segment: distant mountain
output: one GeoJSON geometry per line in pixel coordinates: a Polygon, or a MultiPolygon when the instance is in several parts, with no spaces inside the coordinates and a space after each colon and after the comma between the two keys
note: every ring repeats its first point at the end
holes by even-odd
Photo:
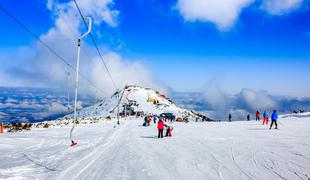
{"type": "MultiPolygon", "coordinates": [[[[95,118],[116,117],[117,111],[118,97],[121,97],[120,112],[125,112],[125,106],[127,111],[131,110],[135,112],[140,112],[147,115],[150,114],[154,114],[159,115],[163,113],[170,113],[174,114],[178,118],[187,118],[193,120],[197,118],[203,118],[199,114],[187,109],[178,107],[174,102],[164,94],[152,89],[138,86],[127,86],[121,91],[117,92],[110,97],[104,99],[100,101],[94,105],[87,107],[78,111],[78,118],[95,118]]],[[[64,117],[67,119],[71,119],[73,117],[73,113],[64,117]]]]}

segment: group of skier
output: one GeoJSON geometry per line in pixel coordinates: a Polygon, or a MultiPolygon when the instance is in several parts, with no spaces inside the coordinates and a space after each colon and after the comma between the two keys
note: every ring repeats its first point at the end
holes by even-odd
{"type": "Polygon", "coordinates": [[[163,118],[161,116],[151,115],[147,116],[146,117],[145,115],[144,120],[143,126],[150,126],[151,122],[153,121],[154,124],[156,124],[157,120],[161,120],[163,118]]]}
{"type": "Polygon", "coordinates": [[[165,137],[170,136],[171,138],[172,134],[173,127],[168,125],[163,122],[164,121],[160,119],[157,124],[158,134],[158,138],[163,138],[163,132],[165,128],[166,130],[166,132],[165,137]]]}
{"type": "MultiPolygon", "coordinates": [[[[143,126],[150,126],[150,125],[153,120],[154,124],[157,122],[158,136],[158,138],[163,138],[164,136],[164,130],[166,130],[166,132],[165,137],[170,136],[172,136],[172,133],[173,127],[168,125],[164,123],[163,119],[159,116],[152,115],[154,116],[145,116],[143,126]],[[157,121],[158,120],[158,123],[157,121]]],[[[274,110],[270,118],[271,118],[270,130],[273,126],[274,123],[275,125],[275,129],[278,129],[278,125],[277,122],[278,118],[278,114],[276,110],[274,110]]],[[[267,111],[264,111],[263,116],[263,124],[261,125],[268,125],[269,117],[267,111]]],[[[256,115],[256,121],[260,121],[261,117],[261,115],[259,111],[257,111],[255,117],[256,115]]],[[[229,114],[229,121],[232,121],[232,116],[233,115],[229,114]]],[[[250,118],[250,114],[247,115],[247,119],[249,122],[250,118]]]]}
{"type": "Polygon", "coordinates": [[[160,116],[153,115],[149,115],[144,117],[144,121],[143,126],[150,126],[152,122],[155,124],[157,123],[158,134],[158,138],[162,138],[164,137],[163,133],[164,135],[164,130],[166,130],[166,135],[165,133],[166,138],[168,136],[172,136],[172,133],[173,127],[164,123],[163,118],[160,116]],[[158,119],[158,123],[157,121],[158,119]]]}
{"type": "MultiPolygon", "coordinates": [[[[278,114],[276,110],[274,110],[271,116],[271,120],[270,129],[272,128],[273,124],[275,124],[275,129],[278,129],[277,124],[278,114]]],[[[268,111],[264,111],[263,116],[263,121],[262,125],[268,125],[269,117],[268,113],[266,112],[268,111]]],[[[261,117],[261,115],[259,111],[257,111],[256,114],[256,121],[260,121],[261,117]]],[[[232,120],[232,116],[233,115],[229,114],[228,118],[231,123],[232,120]]],[[[247,115],[247,120],[250,121],[250,114],[247,115]]]]}
{"type": "MultiPolygon", "coordinates": [[[[277,124],[278,114],[276,110],[274,110],[271,116],[271,121],[270,130],[272,127],[274,123],[275,125],[275,129],[277,129],[277,124]]],[[[264,124],[268,125],[269,120],[269,116],[267,112],[268,111],[264,111],[263,116],[263,124],[261,125],[266,125],[264,124]]],[[[260,121],[260,113],[258,110],[256,113],[256,121],[260,121]]]]}

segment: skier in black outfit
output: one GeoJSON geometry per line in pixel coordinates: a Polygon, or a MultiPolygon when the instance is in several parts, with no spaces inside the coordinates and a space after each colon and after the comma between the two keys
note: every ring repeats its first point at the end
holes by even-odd
{"type": "Polygon", "coordinates": [[[277,124],[278,115],[276,111],[277,110],[274,110],[271,116],[271,120],[272,120],[270,127],[271,130],[272,127],[274,123],[275,125],[275,129],[278,129],[277,124]]]}
{"type": "Polygon", "coordinates": [[[163,138],[163,132],[165,125],[163,121],[161,120],[159,120],[157,124],[158,132],[158,138],[163,138]]]}
{"type": "Polygon", "coordinates": [[[229,115],[229,122],[233,121],[232,120],[232,117],[230,113],[229,115]]]}
{"type": "Polygon", "coordinates": [[[247,115],[247,120],[250,121],[250,114],[247,115]]]}
{"type": "Polygon", "coordinates": [[[166,132],[165,137],[169,136],[170,130],[171,130],[170,126],[166,125],[164,126],[167,128],[166,132]]]}
{"type": "Polygon", "coordinates": [[[148,126],[148,121],[146,116],[145,115],[143,126],[148,126]]]}

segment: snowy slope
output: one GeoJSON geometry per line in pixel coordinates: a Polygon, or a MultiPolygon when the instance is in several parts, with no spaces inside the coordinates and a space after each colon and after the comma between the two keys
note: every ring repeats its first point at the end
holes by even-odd
{"type": "Polygon", "coordinates": [[[78,141],[78,145],[72,148],[68,147],[70,143],[68,137],[70,127],[44,129],[36,128],[31,131],[19,133],[6,133],[0,135],[0,179],[115,179],[156,179],[227,179],[231,180],[238,179],[310,179],[310,117],[286,117],[279,120],[279,130],[270,130],[259,122],[252,121],[246,122],[206,122],[174,123],[173,137],[161,139],[156,138],[157,131],[155,126],[145,127],[141,126],[143,119],[122,120],[120,127],[114,128],[115,120],[83,125],[78,125],[74,134],[78,141]]]}
{"type": "Polygon", "coordinates": [[[126,103],[128,103],[131,101],[136,101],[138,105],[138,107],[134,107],[135,111],[142,111],[146,113],[147,114],[159,114],[167,112],[172,113],[177,117],[182,117],[189,116],[190,118],[194,118],[197,116],[194,114],[189,110],[178,107],[173,103],[168,100],[167,98],[160,96],[160,93],[154,90],[140,87],[136,86],[129,86],[125,91],[124,96],[124,100],[122,100],[126,103]],[[148,102],[148,99],[153,99],[158,100],[159,104],[155,105],[151,102],[148,102]]]}
{"type": "MultiPolygon", "coordinates": [[[[198,116],[189,110],[178,107],[173,103],[166,98],[161,96],[160,92],[150,89],[137,86],[127,86],[124,90],[120,92],[120,97],[122,93],[123,95],[121,101],[121,106],[125,104],[129,104],[131,102],[135,102],[136,105],[132,106],[136,112],[142,111],[146,114],[155,114],[159,115],[163,113],[169,112],[174,114],[178,118],[187,117],[192,120],[198,116]],[[159,102],[156,104],[151,103],[153,102],[148,102],[149,99],[157,100],[159,102]]],[[[104,118],[108,116],[115,117],[117,109],[115,108],[118,102],[117,99],[117,94],[115,94],[110,98],[106,98],[98,103],[92,106],[83,109],[78,112],[78,118],[104,118]]],[[[74,114],[69,114],[71,115],[65,116],[65,118],[72,118],[74,114]]]]}
{"type": "Polygon", "coordinates": [[[282,118],[299,118],[306,117],[310,117],[310,112],[303,112],[305,113],[300,113],[294,114],[296,113],[291,114],[287,114],[279,116],[282,118]]]}

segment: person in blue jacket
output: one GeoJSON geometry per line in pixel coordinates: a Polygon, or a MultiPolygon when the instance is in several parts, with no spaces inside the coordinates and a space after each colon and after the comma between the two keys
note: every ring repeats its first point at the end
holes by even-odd
{"type": "Polygon", "coordinates": [[[264,124],[268,125],[268,121],[269,117],[268,113],[265,111],[264,110],[263,117],[263,126],[264,124]]]}
{"type": "Polygon", "coordinates": [[[276,110],[274,110],[271,116],[272,123],[271,121],[270,130],[275,122],[275,129],[279,129],[277,127],[277,123],[278,115],[276,110]]]}
{"type": "Polygon", "coordinates": [[[153,121],[155,125],[156,123],[156,121],[157,119],[155,114],[153,117],[153,121]]]}

